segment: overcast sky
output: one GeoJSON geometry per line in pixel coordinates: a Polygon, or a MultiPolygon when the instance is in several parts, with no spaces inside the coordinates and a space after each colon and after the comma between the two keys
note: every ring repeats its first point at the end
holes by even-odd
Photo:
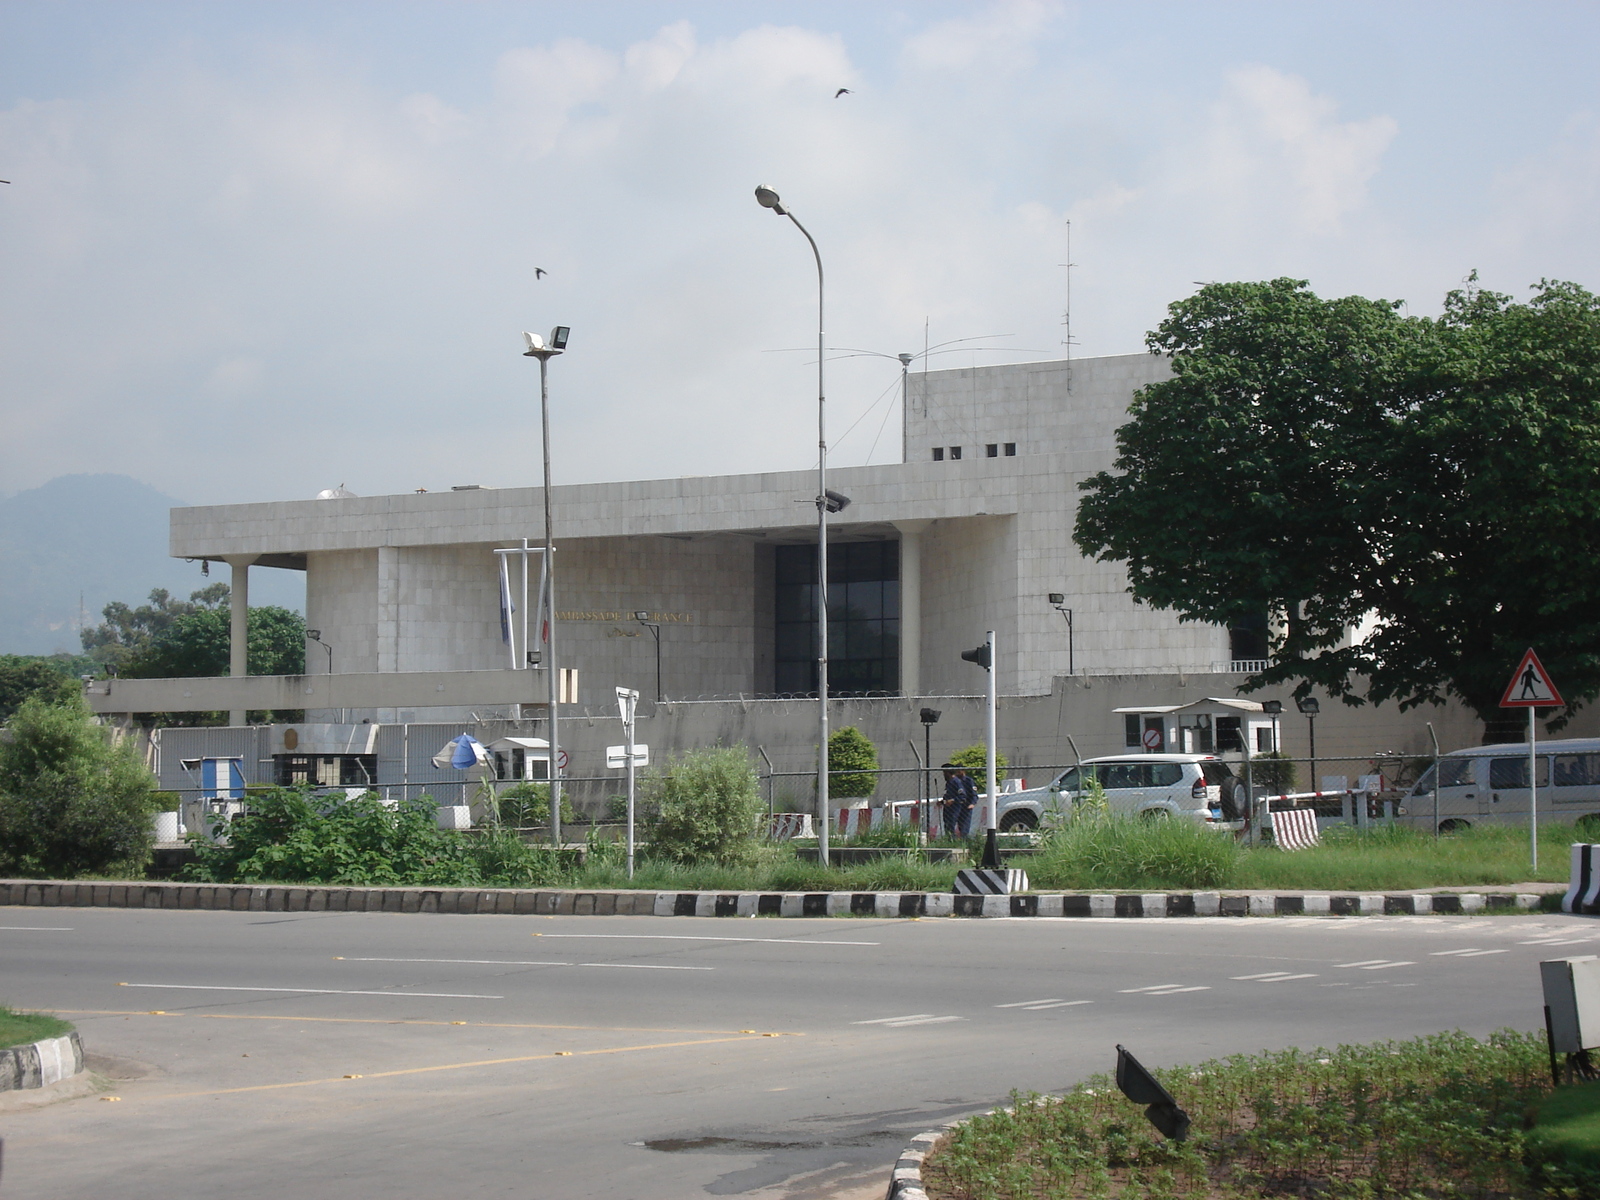
{"type": "MultiPolygon", "coordinates": [[[[751,198],[757,182],[772,183],[820,242],[828,273],[829,344],[888,354],[990,334],[992,350],[935,356],[936,368],[1062,356],[1067,220],[1071,219],[1074,354],[1135,353],[1168,304],[1204,280],[1303,276],[1320,292],[1402,298],[1423,314],[1475,267],[1487,286],[1518,294],[1545,275],[1600,288],[1600,6],[1589,3],[891,3],[293,3],[2,2],[0,14],[0,353],[0,494],[71,472],[121,471],[197,504],[299,498],[341,483],[360,494],[537,481],[537,366],[521,356],[521,330],[571,325],[570,351],[551,366],[557,483],[795,468],[815,462],[814,367],[803,350],[815,337],[815,271],[802,236],[751,198]]],[[[835,463],[898,458],[897,362],[857,356],[829,368],[835,463]]]]}

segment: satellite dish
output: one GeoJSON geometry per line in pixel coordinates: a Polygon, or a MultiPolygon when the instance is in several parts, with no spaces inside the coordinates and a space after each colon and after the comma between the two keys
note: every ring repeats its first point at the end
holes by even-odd
{"type": "Polygon", "coordinates": [[[317,494],[316,499],[323,500],[349,498],[355,498],[356,494],[350,491],[342,484],[334,488],[324,489],[317,494]]]}

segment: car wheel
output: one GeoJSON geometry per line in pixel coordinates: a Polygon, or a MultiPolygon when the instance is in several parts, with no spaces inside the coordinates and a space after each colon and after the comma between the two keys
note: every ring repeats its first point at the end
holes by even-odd
{"type": "Polygon", "coordinates": [[[1025,809],[1008,812],[1002,816],[999,827],[1000,832],[1029,831],[1038,828],[1038,817],[1030,810],[1025,809]]]}
{"type": "Polygon", "coordinates": [[[1443,834],[1447,834],[1466,830],[1470,828],[1470,822],[1464,820],[1454,819],[1447,819],[1439,823],[1439,832],[1443,834]]]}
{"type": "Polygon", "coordinates": [[[1141,819],[1147,822],[1154,823],[1169,819],[1171,815],[1170,810],[1163,808],[1151,808],[1141,811],[1139,815],[1141,819]]]}

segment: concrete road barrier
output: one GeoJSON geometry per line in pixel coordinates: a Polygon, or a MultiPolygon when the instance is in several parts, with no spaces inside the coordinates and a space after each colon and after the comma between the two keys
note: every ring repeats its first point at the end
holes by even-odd
{"type": "Polygon", "coordinates": [[[78,1033],[74,1032],[65,1035],[0,1050],[0,1092],[41,1088],[78,1075],[84,1071],[84,1056],[78,1033]]]}
{"type": "Polygon", "coordinates": [[[105,883],[0,879],[0,905],[39,907],[96,907],[265,912],[380,912],[519,915],[774,917],[1042,917],[1147,919],[1192,916],[1255,917],[1302,915],[1333,916],[1464,914],[1539,910],[1542,894],[1529,892],[1356,894],[1182,893],[959,895],[948,893],[807,893],[599,891],[540,889],[322,887],[302,885],[222,885],[165,882],[105,883]]]}

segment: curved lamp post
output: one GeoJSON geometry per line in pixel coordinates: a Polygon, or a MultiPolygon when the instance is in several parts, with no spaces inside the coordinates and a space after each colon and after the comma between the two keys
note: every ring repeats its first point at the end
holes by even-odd
{"type": "Polygon", "coordinates": [[[817,781],[817,808],[819,820],[819,861],[825,868],[829,862],[829,798],[828,631],[827,513],[840,510],[848,500],[831,498],[826,486],[826,439],[824,369],[825,360],[823,263],[815,239],[783,204],[777,192],[764,183],[754,190],[758,203],[781,217],[787,217],[805,237],[811,248],[816,262],[818,283],[818,484],[816,500],[818,515],[818,582],[817,675],[819,750],[817,781]]]}

